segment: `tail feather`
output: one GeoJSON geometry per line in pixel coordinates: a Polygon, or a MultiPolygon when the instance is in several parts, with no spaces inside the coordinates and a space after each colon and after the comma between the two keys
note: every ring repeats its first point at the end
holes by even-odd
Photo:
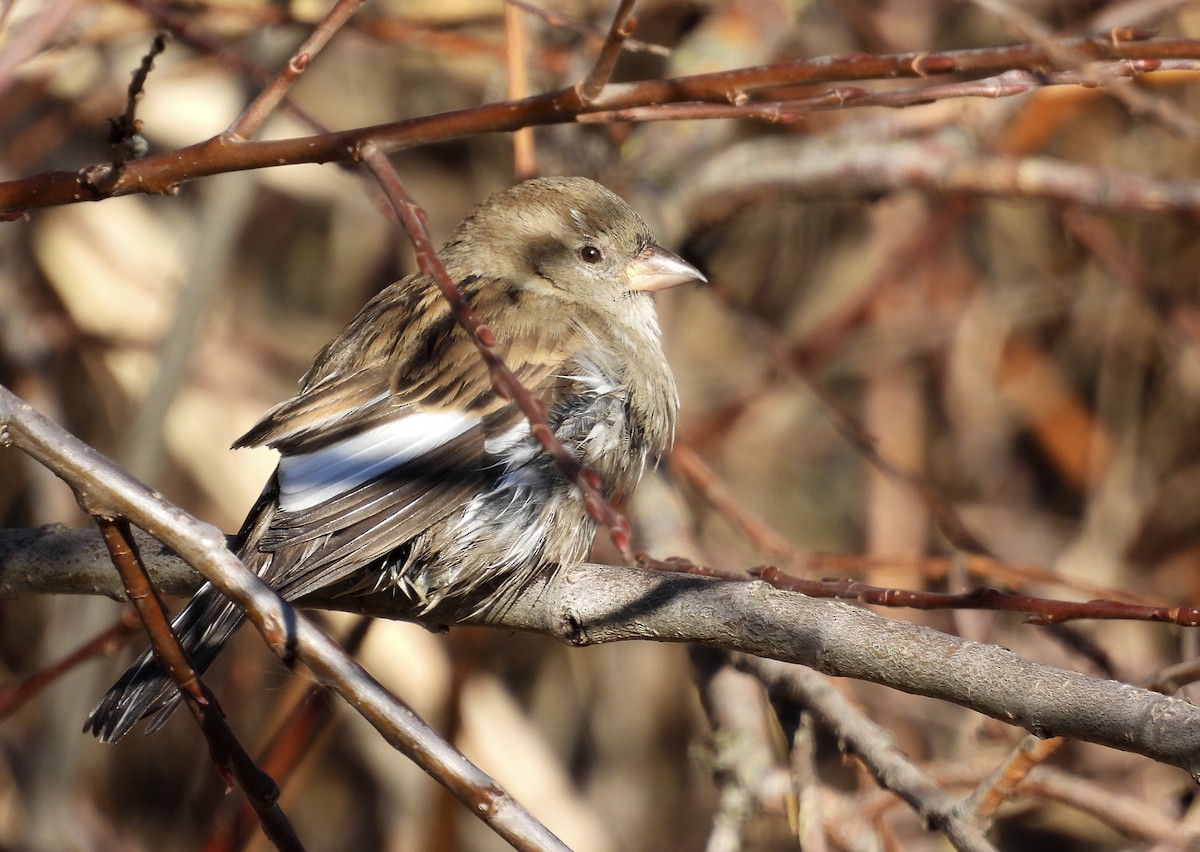
{"type": "MultiPolygon", "coordinates": [[[[141,718],[153,717],[146,730],[148,735],[159,729],[176,709],[181,699],[178,689],[152,651],[148,648],[113,686],[90,713],[83,729],[105,742],[116,742],[126,735],[141,718]]],[[[173,630],[198,673],[205,672],[225,643],[246,617],[240,610],[211,585],[206,584],[179,613],[172,624],[173,630]]]]}
{"type": "MultiPolygon", "coordinates": [[[[163,725],[180,703],[181,695],[167,672],[148,648],[112,687],[91,712],[84,726],[84,731],[105,742],[116,742],[125,736],[141,718],[152,717],[145,733],[153,733],[163,725]]],[[[231,635],[245,620],[244,613],[207,582],[178,614],[172,624],[173,631],[199,674],[206,671],[231,635]]],[[[260,576],[268,576],[272,562],[272,555],[259,549],[256,544],[268,528],[276,510],[277,479],[272,475],[230,546],[248,567],[260,576]]]]}

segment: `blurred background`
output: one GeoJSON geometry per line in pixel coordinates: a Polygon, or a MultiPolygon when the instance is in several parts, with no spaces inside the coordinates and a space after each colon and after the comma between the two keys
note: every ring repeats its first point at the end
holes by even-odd
{"type": "MultiPolygon", "coordinates": [[[[1196,75],[1174,71],[1124,88],[1155,105],[1148,111],[1104,88],[1050,88],[1017,98],[941,100],[911,109],[844,108],[783,125],[731,120],[547,127],[534,132],[536,170],[593,176],[628,198],[670,246],[707,271],[712,286],[661,293],[658,303],[683,405],[675,456],[628,506],[642,549],[738,572],[766,562],[808,577],[848,576],[885,586],[951,591],[986,585],[1052,597],[1200,605],[1200,248],[1194,223],[1115,196],[1099,209],[1029,198],[1017,180],[986,196],[954,191],[913,167],[881,189],[876,175],[901,163],[966,163],[986,178],[1024,164],[1054,174],[1162,179],[1195,190],[1198,168],[1196,75]],[[895,471],[885,475],[834,424],[842,414],[860,424],[895,471]],[[994,558],[965,554],[946,519],[957,517],[994,558]]],[[[289,396],[315,353],[377,290],[414,268],[409,244],[364,177],[330,164],[225,175],[185,184],[175,197],[133,196],[48,210],[0,226],[0,382],[197,516],[233,532],[271,471],[272,452],[227,449],[268,407],[289,396]]],[[[746,784],[752,802],[738,817],[742,849],[797,849],[796,794],[830,849],[947,849],[819,730],[806,732],[817,782],[802,790],[787,779],[799,710],[769,703],[756,683],[744,684],[767,754],[753,783],[737,779],[732,737],[699,688],[722,660],[678,646],[645,643],[570,650],[546,638],[462,628],[437,636],[411,624],[377,623],[359,654],[367,667],[577,850],[722,849],[713,826],[732,784],[746,784]]],[[[258,89],[230,56],[277,69],[329,5],[319,0],[191,0],[0,2],[0,180],[108,161],[106,118],[123,112],[128,80],[164,22],[188,28],[157,60],[138,111],[152,152],[185,146],[223,131],[258,89]]],[[[78,733],[88,710],[143,642],[72,671],[0,724],[0,850],[196,850],[237,812],[186,713],[155,735],[105,747],[78,733]]],[[[838,53],[924,51],[986,47],[1136,24],[1167,36],[1200,36],[1200,11],[1186,2],[855,0],[692,2],[647,0],[615,80],[640,80],[838,53]]],[[[502,3],[483,0],[371,2],[319,57],[292,93],[306,113],[333,130],[371,125],[504,99],[508,39],[502,3]]],[[[340,705],[306,761],[283,783],[283,806],[312,850],[493,850],[505,844],[340,705]]],[[[1196,820],[1193,783],[1180,771],[1091,745],[1065,744],[1045,766],[1066,788],[1097,793],[1091,805],[1033,785],[1004,806],[993,838],[1002,850],[1162,848],[1196,820]]],[[[1195,633],[1147,623],[1085,623],[1049,630],[1006,613],[887,611],[1045,662],[1137,683],[1197,654],[1195,633]]],[[[838,684],[909,756],[962,796],[1020,742],[1021,732],[956,707],[859,684],[838,684]]],[[[490,135],[416,148],[393,158],[439,241],[477,202],[514,181],[512,137],[490,135]]],[[[0,684],[26,678],[114,622],[121,606],[103,599],[0,599],[0,684]]],[[[304,687],[247,631],[208,677],[236,731],[254,753],[304,687]]],[[[521,11],[530,93],[572,84],[589,71],[614,3],[557,2],[550,17],[521,11]]],[[[65,485],[14,451],[0,452],[0,525],[88,524],[65,485]]],[[[311,127],[281,111],[265,126],[265,137],[312,134],[311,127]]],[[[618,558],[600,535],[595,560],[618,558]]],[[[329,617],[335,636],[351,621],[329,617]]]]}

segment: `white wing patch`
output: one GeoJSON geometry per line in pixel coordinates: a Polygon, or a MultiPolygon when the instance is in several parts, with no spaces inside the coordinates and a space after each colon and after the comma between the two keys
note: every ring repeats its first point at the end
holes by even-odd
{"type": "Polygon", "coordinates": [[[485,441],[485,451],[491,456],[499,458],[509,467],[522,463],[532,456],[527,450],[540,451],[540,447],[529,440],[531,430],[529,421],[522,418],[517,424],[503,433],[489,437],[485,441]]]}
{"type": "Polygon", "coordinates": [[[379,425],[353,436],[310,453],[282,457],[279,464],[280,508],[289,512],[309,509],[345,493],[390,469],[412,461],[461,435],[479,423],[478,419],[458,412],[417,412],[379,425]]]}

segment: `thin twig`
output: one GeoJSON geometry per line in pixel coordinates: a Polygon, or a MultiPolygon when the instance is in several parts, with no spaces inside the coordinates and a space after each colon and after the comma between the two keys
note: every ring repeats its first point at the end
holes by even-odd
{"type": "MultiPolygon", "coordinates": [[[[275,73],[253,62],[209,32],[196,24],[194,20],[181,14],[160,0],[124,0],[129,4],[139,9],[150,17],[160,27],[164,28],[180,41],[218,59],[224,67],[231,69],[263,87],[267,86],[277,77],[275,73]]],[[[299,121],[319,133],[327,133],[331,130],[286,96],[282,100],[282,107],[299,121]]]]}
{"type": "MultiPolygon", "coordinates": [[[[1185,114],[1168,101],[1154,97],[1130,84],[1112,85],[1119,75],[1106,66],[1090,64],[1086,54],[1064,47],[1055,38],[1054,32],[1028,13],[1002,0],[970,0],[977,6],[1004,20],[1024,38],[1044,48],[1055,65],[1060,69],[1078,69],[1084,79],[1080,84],[1100,87],[1136,115],[1152,120],[1171,133],[1185,140],[1194,142],[1200,139],[1200,122],[1185,114]]],[[[1109,31],[1110,38],[1116,43],[1130,32],[1130,28],[1118,27],[1109,31]]]]}
{"type": "Polygon", "coordinates": [[[434,281],[449,304],[456,321],[468,333],[488,368],[494,390],[503,398],[515,401],[531,423],[531,433],[557,464],[568,480],[573,481],[584,495],[586,510],[591,518],[607,527],[614,544],[628,561],[632,561],[629,522],[600,494],[601,482],[596,473],[584,467],[558,439],[549,425],[545,403],[522,384],[504,362],[497,349],[494,334],[474,313],[442,265],[426,225],[424,212],[411,198],[383,151],[369,143],[362,149],[362,160],[377,178],[414,246],[420,271],[434,281]]]}
{"type": "Polygon", "coordinates": [[[149,50],[134,72],[127,90],[126,106],[122,116],[108,119],[110,126],[108,140],[113,152],[113,158],[108,168],[96,170],[93,174],[95,191],[105,194],[110,193],[123,175],[128,160],[145,155],[147,148],[146,140],[140,134],[142,123],[136,116],[137,105],[143,97],[145,83],[154,65],[155,58],[165,50],[169,36],[164,32],[159,32],[155,37],[149,50]]]}
{"type": "Polygon", "coordinates": [[[0,719],[7,717],[59,678],[83,663],[104,655],[110,655],[127,643],[130,637],[139,632],[141,621],[135,609],[131,606],[124,608],[116,623],[84,643],[61,660],[40,670],[19,683],[0,686],[0,719]]]}
{"type": "Polygon", "coordinates": [[[784,696],[813,713],[819,725],[831,733],[844,751],[858,758],[880,785],[901,798],[917,812],[929,829],[942,832],[957,850],[995,850],[982,831],[969,817],[958,810],[956,801],[901,752],[887,734],[831,686],[828,678],[809,669],[753,658],[738,658],[739,666],[759,677],[772,693],[784,696]]]}
{"type": "Polygon", "coordinates": [[[239,787],[254,810],[267,837],[281,850],[303,850],[302,846],[278,803],[279,790],[272,778],[258,768],[229,728],[215,698],[197,674],[170,628],[163,604],[151,582],[142,561],[128,521],[121,517],[110,517],[102,502],[94,502],[89,491],[80,490],[81,503],[93,516],[108,548],[114,565],[121,574],[130,598],[149,635],[154,652],[179,689],[185,704],[196,719],[207,741],[211,758],[226,782],[239,787]]]}
{"type": "Polygon", "coordinates": [[[320,21],[278,74],[243,111],[225,133],[233,140],[247,140],[257,131],[285,97],[291,88],[308,67],[312,60],[345,23],[362,5],[365,0],[339,0],[320,21]]]}
{"type": "Polygon", "coordinates": [[[633,31],[635,23],[632,13],[637,0],[622,0],[615,14],[607,36],[591,72],[576,87],[580,102],[585,105],[595,100],[601,93],[609,81],[621,52],[623,43],[633,31]]]}
{"type": "Polygon", "coordinates": [[[976,589],[965,593],[943,593],[880,587],[849,579],[811,580],[790,576],[776,568],[769,566],[751,569],[750,574],[777,587],[799,592],[810,596],[854,600],[869,604],[925,610],[958,609],[998,611],[1031,614],[1026,623],[1043,626],[1081,619],[1098,620],[1127,620],[1161,622],[1184,627],[1200,627],[1200,609],[1189,607],[1144,606],[1109,600],[1074,602],[1014,594],[991,588],[976,589]]]}
{"type": "MultiPolygon", "coordinates": [[[[320,682],[309,685],[259,751],[258,763],[264,770],[283,784],[292,776],[301,762],[311,751],[334,717],[334,711],[329,688],[320,682]]],[[[205,852],[230,852],[246,848],[254,823],[254,813],[243,804],[234,811],[230,820],[220,823],[205,843],[205,852]]],[[[343,643],[344,651],[351,656],[356,656],[375,620],[363,617],[357,621],[343,643]]]]}
{"type": "MultiPolygon", "coordinates": [[[[308,137],[263,141],[234,141],[219,136],[180,150],[149,156],[128,164],[124,174],[109,194],[95,188],[97,166],[73,172],[57,171],[0,183],[0,217],[35,208],[134,193],[172,193],[181,182],[216,173],[300,163],[353,162],[361,160],[360,148],[372,143],[386,152],[475,134],[578,121],[581,115],[649,106],[695,102],[737,105],[752,92],[773,87],[966,72],[981,73],[1022,69],[1036,71],[1049,61],[1044,50],[1028,45],[952,52],[820,58],[669,79],[606,85],[593,102],[583,104],[575,86],[513,102],[501,102],[394,123],[308,137]]],[[[1092,205],[1200,215],[1200,189],[1177,180],[1169,184],[1127,175],[1107,175],[1108,186],[1096,193],[1069,193],[1072,177],[1052,179],[1033,171],[1034,185],[1047,184],[1046,195],[1092,205]]],[[[1098,59],[1200,59],[1200,39],[1116,40],[1096,38],[1063,41],[1064,45],[1098,59]]],[[[1006,192],[1036,197],[1036,192],[1024,191],[1026,170],[1022,167],[1020,181],[1002,168],[997,175],[975,175],[976,191],[995,192],[1002,183],[1006,192]]]]}

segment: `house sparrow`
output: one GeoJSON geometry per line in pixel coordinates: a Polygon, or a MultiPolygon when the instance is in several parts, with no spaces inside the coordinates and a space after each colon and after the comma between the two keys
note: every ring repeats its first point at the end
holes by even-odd
{"type": "MultiPolygon", "coordinates": [[[[493,392],[487,366],[430,278],[413,274],[381,291],[316,358],[296,396],[275,407],[233,446],[270,446],[282,454],[277,469],[233,542],[242,561],[289,601],[322,589],[360,595],[388,590],[409,596],[421,613],[475,611],[505,605],[538,573],[585,557],[595,531],[582,495],[532,437],[529,422],[517,406],[493,392]]],[[[439,256],[474,311],[494,333],[500,353],[521,382],[545,400],[549,425],[563,444],[600,478],[606,498],[629,490],[671,442],[679,399],[663,351],[650,291],[705,278],[693,266],[656,245],[646,223],[616,195],[589,179],[571,177],[530,180],[491,197],[459,225],[439,256]]],[[[153,716],[146,733],[157,730],[181,700],[176,688],[149,650],[120,679],[92,712],[84,728],[106,742],[121,739],[141,717],[153,716]]],[[[209,584],[204,586],[177,616],[172,626],[198,671],[204,671],[245,616],[209,584]]]]}

